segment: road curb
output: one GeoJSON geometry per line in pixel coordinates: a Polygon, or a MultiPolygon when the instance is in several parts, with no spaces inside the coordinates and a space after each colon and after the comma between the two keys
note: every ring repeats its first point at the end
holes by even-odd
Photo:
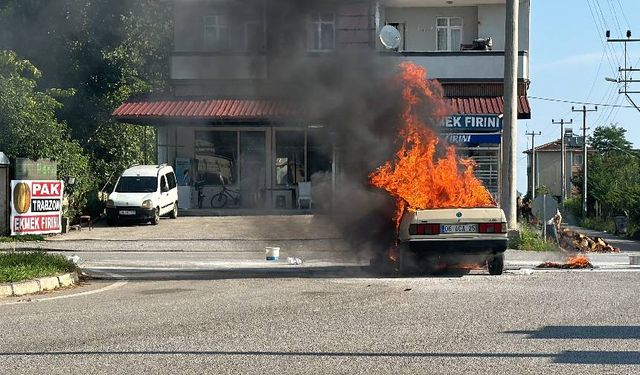
{"type": "Polygon", "coordinates": [[[75,284],[79,281],[77,271],[64,274],[59,276],[45,277],[30,280],[11,283],[0,284],[0,298],[4,297],[19,296],[57,289],[56,288],[70,286],[75,284]]]}

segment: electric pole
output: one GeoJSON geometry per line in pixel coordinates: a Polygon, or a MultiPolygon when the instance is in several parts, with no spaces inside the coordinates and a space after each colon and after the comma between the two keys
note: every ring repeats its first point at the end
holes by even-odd
{"type": "Polygon", "coordinates": [[[532,137],[532,142],[531,155],[532,159],[531,164],[531,170],[532,174],[531,181],[531,201],[535,200],[536,178],[536,164],[535,155],[536,157],[535,150],[535,136],[537,135],[541,135],[541,132],[525,132],[525,135],[531,135],[532,137]]]}
{"type": "Polygon", "coordinates": [[[619,94],[624,94],[629,102],[640,112],[640,107],[635,102],[629,94],[640,94],[640,91],[629,91],[629,83],[638,83],[640,80],[630,78],[629,73],[634,72],[640,72],[640,69],[627,66],[628,60],[627,47],[627,43],[634,42],[640,42],[639,38],[631,39],[631,30],[626,30],[626,39],[610,39],[611,33],[607,29],[606,34],[607,42],[612,43],[623,43],[624,49],[624,68],[620,67],[618,68],[621,77],[616,80],[608,79],[619,83],[623,83],[623,88],[619,90],[619,94]]]}
{"type": "Polygon", "coordinates": [[[582,112],[583,116],[583,123],[582,127],[583,133],[583,169],[582,167],[583,175],[582,203],[582,212],[584,218],[587,214],[587,143],[586,132],[588,128],[586,120],[586,116],[588,112],[595,112],[598,110],[596,105],[593,109],[589,109],[585,106],[581,109],[575,109],[572,105],[572,112],[582,112]]]}
{"type": "Polygon", "coordinates": [[[517,213],[516,202],[517,188],[516,184],[517,172],[517,116],[518,112],[517,105],[517,72],[518,32],[519,0],[506,0],[505,39],[504,66],[504,127],[502,147],[501,174],[501,191],[500,196],[501,206],[504,211],[509,229],[517,229],[517,213]]]}
{"type": "Polygon", "coordinates": [[[564,210],[564,202],[566,195],[566,176],[565,155],[565,138],[564,134],[565,130],[564,125],[568,124],[572,124],[572,118],[568,123],[563,119],[556,121],[552,119],[552,124],[557,124],[561,125],[561,202],[561,206],[564,210]]]}

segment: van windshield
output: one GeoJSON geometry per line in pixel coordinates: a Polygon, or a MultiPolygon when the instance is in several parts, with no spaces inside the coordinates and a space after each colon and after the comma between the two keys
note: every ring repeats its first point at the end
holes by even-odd
{"type": "Polygon", "coordinates": [[[127,177],[121,177],[116,187],[115,191],[121,193],[142,193],[153,192],[157,191],[158,184],[157,181],[157,177],[146,177],[131,176],[127,177]]]}

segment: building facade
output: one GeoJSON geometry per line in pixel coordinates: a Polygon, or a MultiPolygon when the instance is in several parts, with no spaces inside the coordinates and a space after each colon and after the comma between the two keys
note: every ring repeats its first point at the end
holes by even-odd
{"type": "MultiPolygon", "coordinates": [[[[223,181],[241,190],[243,207],[295,207],[295,187],[318,171],[331,173],[335,182],[341,174],[339,146],[327,136],[326,129],[294,120],[301,109],[278,101],[266,94],[265,88],[282,74],[282,67],[291,61],[293,55],[299,64],[315,64],[332,53],[343,50],[364,50],[376,52],[375,57],[396,64],[408,60],[426,68],[430,77],[440,81],[453,114],[443,125],[445,137],[462,155],[473,158],[478,164],[477,175],[494,194],[498,197],[503,101],[505,0],[383,0],[309,1],[287,0],[175,0],[174,52],[171,58],[171,81],[174,97],[167,100],[132,100],[122,105],[112,113],[120,121],[157,127],[158,161],[174,165],[179,175],[186,169],[198,180],[203,182],[205,196],[213,196],[223,181]],[[379,32],[386,24],[396,27],[402,36],[400,46],[394,50],[387,49],[380,43],[379,32]]],[[[530,110],[526,95],[530,79],[528,67],[530,0],[521,0],[520,5],[518,68],[518,119],[530,119],[530,110]]]]}
{"type": "MultiPolygon", "coordinates": [[[[528,160],[527,169],[529,196],[531,191],[533,174],[535,173],[535,188],[545,187],[549,189],[554,197],[560,202],[562,191],[561,162],[561,138],[535,147],[534,152],[530,149],[525,151],[528,160]],[[532,158],[535,157],[535,170],[533,170],[532,158]]],[[[572,198],[580,196],[580,191],[577,180],[582,172],[583,168],[583,152],[584,138],[573,133],[572,129],[565,129],[565,190],[567,198],[572,198]]],[[[588,148],[589,153],[592,151],[588,148]]]]}

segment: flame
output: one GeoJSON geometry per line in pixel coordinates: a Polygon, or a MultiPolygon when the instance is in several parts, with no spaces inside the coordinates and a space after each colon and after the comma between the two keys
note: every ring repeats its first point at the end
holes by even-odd
{"type": "Polygon", "coordinates": [[[545,262],[539,265],[538,268],[553,268],[570,269],[593,268],[593,265],[589,261],[589,259],[584,255],[573,255],[575,256],[568,257],[565,263],[545,262]]]}
{"type": "Polygon", "coordinates": [[[412,63],[404,62],[400,64],[401,72],[398,78],[398,84],[402,85],[402,94],[405,105],[402,115],[402,124],[397,135],[400,146],[393,161],[388,161],[368,176],[371,185],[385,190],[396,199],[396,209],[394,219],[397,230],[401,218],[406,208],[411,210],[458,207],[494,207],[495,203],[490,193],[474,175],[475,162],[457,157],[453,146],[446,146],[443,156],[438,135],[432,130],[447,114],[447,108],[441,94],[441,89],[438,83],[427,80],[425,69],[412,63]],[[427,112],[431,108],[430,116],[424,116],[427,112]]]}

